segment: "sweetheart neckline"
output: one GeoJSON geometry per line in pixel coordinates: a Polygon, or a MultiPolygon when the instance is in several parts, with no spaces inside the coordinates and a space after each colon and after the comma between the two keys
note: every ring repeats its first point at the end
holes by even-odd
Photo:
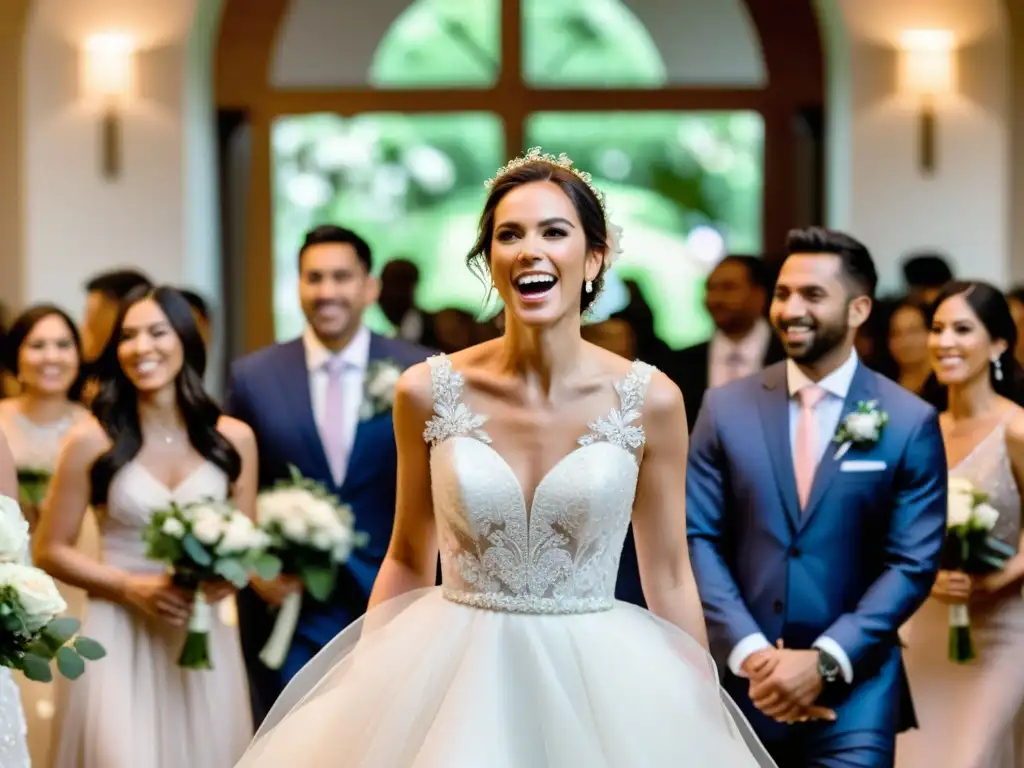
{"type": "Polygon", "coordinates": [[[133,461],[131,465],[137,468],[159,487],[166,491],[169,496],[173,497],[197,475],[202,470],[210,464],[209,460],[204,460],[188,472],[172,487],[168,485],[163,481],[151,470],[139,461],[133,461]]]}
{"type": "Polygon", "coordinates": [[[608,446],[620,452],[630,459],[639,470],[639,463],[635,455],[625,448],[614,443],[603,441],[599,441],[584,445],[577,446],[564,455],[545,472],[534,488],[528,505],[525,488],[517,475],[505,457],[490,445],[474,437],[466,435],[458,435],[450,438],[448,442],[459,440],[467,440],[483,447],[498,459],[499,464],[511,479],[516,488],[520,501],[520,508],[525,516],[528,529],[533,520],[537,497],[542,489],[556,471],[560,469],[570,458],[587,450],[599,446],[608,446]]]}

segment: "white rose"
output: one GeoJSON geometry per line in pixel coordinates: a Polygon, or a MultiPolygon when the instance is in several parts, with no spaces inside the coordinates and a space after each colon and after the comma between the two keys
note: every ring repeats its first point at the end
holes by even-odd
{"type": "Polygon", "coordinates": [[[206,515],[198,515],[193,525],[193,534],[199,541],[205,545],[211,545],[218,541],[224,530],[224,526],[222,518],[216,514],[210,514],[206,515]]]}
{"type": "Polygon", "coordinates": [[[380,369],[369,384],[367,388],[368,393],[371,397],[389,402],[393,402],[395,389],[401,375],[401,371],[394,367],[390,366],[385,366],[380,369]]]}
{"type": "Polygon", "coordinates": [[[257,541],[257,531],[251,521],[244,515],[238,513],[232,516],[225,527],[223,537],[218,546],[218,552],[227,554],[243,552],[254,547],[257,541]]]}
{"type": "Polygon", "coordinates": [[[305,520],[299,517],[289,517],[280,521],[282,531],[287,539],[299,542],[305,542],[308,535],[309,535],[308,526],[305,520]]]}
{"type": "Polygon", "coordinates": [[[975,485],[969,480],[962,477],[950,477],[948,483],[949,494],[959,493],[973,496],[975,492],[975,485]]]}
{"type": "Polygon", "coordinates": [[[999,512],[989,504],[982,503],[973,509],[973,518],[972,522],[979,528],[986,531],[991,531],[995,525],[999,518],[999,512]]]}
{"type": "Polygon", "coordinates": [[[971,518],[973,509],[973,502],[971,497],[963,494],[953,494],[948,497],[948,506],[947,527],[963,525],[969,522],[971,518]]]}
{"type": "Polygon", "coordinates": [[[15,587],[19,601],[26,614],[26,623],[29,631],[35,633],[56,617],[67,610],[67,605],[57,588],[52,578],[42,570],[29,566],[12,563],[1,563],[0,568],[0,587],[15,587]]]}
{"type": "Polygon", "coordinates": [[[5,496],[0,496],[0,562],[24,562],[27,558],[27,554],[29,538],[29,525],[24,516],[18,503],[15,499],[5,496]]]}
{"type": "Polygon", "coordinates": [[[320,528],[329,528],[338,524],[338,517],[334,507],[329,503],[323,500],[317,499],[308,504],[304,509],[306,521],[312,526],[320,528]]]}
{"type": "Polygon", "coordinates": [[[310,542],[313,547],[322,551],[331,551],[334,546],[333,538],[330,533],[324,530],[318,530],[312,533],[310,542]]]}
{"type": "Polygon", "coordinates": [[[168,517],[164,521],[160,531],[166,535],[176,539],[180,539],[184,537],[186,530],[184,525],[178,518],[172,517],[168,517]]]}
{"type": "Polygon", "coordinates": [[[872,413],[862,413],[856,412],[849,415],[846,420],[846,428],[851,438],[856,442],[876,442],[879,436],[878,421],[877,416],[872,413]]]}
{"type": "Polygon", "coordinates": [[[313,498],[306,490],[287,488],[269,491],[259,495],[257,503],[257,516],[261,523],[278,522],[302,512],[302,508],[313,498]]]}

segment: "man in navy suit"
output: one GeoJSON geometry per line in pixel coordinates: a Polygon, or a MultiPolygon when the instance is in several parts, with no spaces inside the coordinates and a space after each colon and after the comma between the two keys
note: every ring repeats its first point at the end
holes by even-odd
{"type": "Polygon", "coordinates": [[[892,767],[896,732],[916,725],[903,665],[898,630],[927,597],[938,568],[946,517],[947,469],[937,415],[931,406],[859,363],[853,344],[858,327],[868,318],[878,277],[866,247],[844,233],[815,228],[792,232],[771,307],[771,317],[789,358],[755,375],[708,392],[692,436],[687,479],[688,533],[692,563],[703,601],[711,646],[726,686],[780,766],[789,768],[892,767]]]}
{"type": "Polygon", "coordinates": [[[248,673],[254,720],[259,724],[293,675],[340,631],[365,612],[372,585],[389,543],[395,506],[396,452],[388,391],[404,369],[424,360],[429,353],[422,347],[372,334],[362,323],[363,312],[378,299],[379,285],[373,276],[370,247],[358,234],[338,226],[320,226],[308,233],[299,252],[299,299],[308,324],[301,338],[268,347],[240,359],[233,365],[228,386],[226,411],[250,425],[258,441],[261,488],[288,477],[291,464],[305,477],[321,482],[353,510],[357,529],[370,535],[368,545],[355,551],[340,573],[333,597],[322,605],[307,596],[290,651],[280,670],[270,670],[258,656],[273,626],[276,608],[297,584],[284,577],[268,583],[258,579],[238,597],[240,633],[248,673]]]}

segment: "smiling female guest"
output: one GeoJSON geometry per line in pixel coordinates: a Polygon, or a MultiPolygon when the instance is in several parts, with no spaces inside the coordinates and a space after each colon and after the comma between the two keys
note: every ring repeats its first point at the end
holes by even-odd
{"type": "MultiPolygon", "coordinates": [[[[898,768],[1013,768],[1022,764],[1021,741],[1013,726],[1024,701],[1024,604],[1020,593],[1024,574],[1024,554],[1018,554],[998,573],[978,580],[957,572],[940,571],[932,596],[904,628],[905,656],[920,729],[900,736],[897,752],[898,768]],[[968,602],[977,660],[966,666],[948,661],[948,605],[968,602]]],[[[1006,301],[1000,291],[982,282],[956,282],[945,287],[937,299],[928,342],[930,357],[938,382],[948,388],[948,409],[940,417],[951,476],[970,480],[1000,513],[993,535],[1021,550],[1021,490],[1024,485],[1024,410],[1016,404],[1024,393],[1021,368],[1014,356],[1016,329],[1006,301]]]]}
{"type": "Polygon", "coordinates": [[[731,720],[706,651],[704,621],[688,557],[685,523],[686,416],[680,392],[663,374],[582,341],[580,315],[595,300],[615,247],[601,194],[568,160],[531,153],[501,169],[490,189],[469,263],[493,283],[505,306],[505,336],[409,368],[399,381],[394,413],[398,455],[398,502],[393,538],[370,599],[371,611],[310,662],[284,692],[240,766],[247,768],[477,768],[628,768],[685,765],[731,768],[773,765],[745,728],[731,720]],[[632,518],[646,596],[654,614],[613,599],[617,568],[628,524],[632,518]],[[442,558],[443,587],[432,589],[438,550],[442,558]]]}
{"type": "MultiPolygon", "coordinates": [[[[0,401],[0,426],[10,446],[19,472],[37,477],[22,483],[21,507],[32,528],[36,525],[39,504],[46,487],[45,477],[52,473],[64,438],[71,428],[89,414],[77,401],[81,388],[80,364],[81,346],[78,329],[64,311],[53,305],[41,304],[29,308],[14,320],[8,332],[3,364],[19,383],[20,395],[0,401]]],[[[38,766],[48,766],[55,704],[55,686],[31,681],[19,674],[17,678],[24,701],[32,763],[38,766]]],[[[84,518],[78,547],[83,552],[98,556],[98,541],[94,517],[89,511],[84,518]]],[[[68,614],[82,619],[86,601],[83,591],[58,582],[58,586],[69,606],[68,614]]]]}
{"type": "MultiPolygon", "coordinates": [[[[257,459],[251,429],[223,415],[201,386],[207,355],[188,302],[173,288],[143,288],[125,298],[100,368],[107,372],[92,408],[95,415],[73,428],[63,449],[37,531],[35,549],[39,564],[58,578],[86,590],[92,599],[83,632],[103,643],[109,656],[69,688],[54,764],[55,768],[223,768],[239,757],[251,732],[244,673],[236,630],[214,621],[210,637],[213,671],[190,671],[177,667],[193,597],[172,585],[162,565],[146,559],[141,534],[153,511],[171,504],[231,497],[243,512],[254,515],[257,459]],[[74,546],[85,510],[91,502],[97,510],[103,545],[103,560],[92,559],[74,546]]],[[[227,591],[218,588],[206,594],[211,603],[224,597],[227,591]]]]}

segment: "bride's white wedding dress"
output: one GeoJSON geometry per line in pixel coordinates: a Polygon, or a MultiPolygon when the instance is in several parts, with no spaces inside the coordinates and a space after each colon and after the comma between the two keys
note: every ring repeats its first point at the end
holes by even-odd
{"type": "Polygon", "coordinates": [[[4,768],[31,768],[27,743],[26,726],[19,689],[9,668],[0,668],[0,765],[4,768]]]}
{"type": "Polygon", "coordinates": [[[652,368],[639,362],[616,388],[621,401],[540,482],[530,503],[509,464],[490,445],[483,416],[474,414],[461,400],[463,381],[445,356],[430,359],[436,412],[423,435],[431,446],[431,485],[442,561],[443,587],[416,591],[383,604],[340,635],[291,682],[240,763],[240,768],[329,768],[649,768],[680,766],[735,768],[774,765],[719,685],[713,662],[694,639],[646,611],[613,599],[617,568],[632,509],[644,442],[640,413],[652,368]]]}

